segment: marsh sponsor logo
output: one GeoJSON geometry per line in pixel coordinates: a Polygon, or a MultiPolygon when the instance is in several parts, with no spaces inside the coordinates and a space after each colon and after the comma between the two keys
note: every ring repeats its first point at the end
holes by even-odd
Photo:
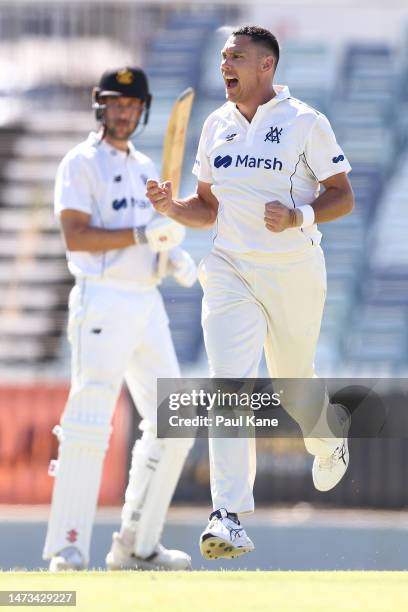
{"type": "Polygon", "coordinates": [[[234,167],[255,168],[261,168],[267,170],[282,171],[283,167],[282,162],[275,157],[273,159],[267,158],[263,158],[251,157],[247,155],[242,156],[238,154],[235,160],[229,155],[223,156],[219,155],[214,160],[214,166],[218,168],[222,167],[227,168],[234,163],[234,167]]]}
{"type": "Polygon", "coordinates": [[[273,159],[267,158],[260,158],[250,157],[247,155],[243,156],[237,155],[236,163],[236,167],[255,168],[262,168],[268,170],[277,170],[281,171],[283,167],[283,163],[275,157],[273,159]]]}
{"type": "Polygon", "coordinates": [[[129,199],[125,198],[120,199],[116,199],[112,202],[112,206],[113,210],[118,211],[122,209],[125,209],[129,207],[134,208],[146,209],[151,207],[149,200],[145,199],[139,199],[132,197],[129,199]]]}
{"type": "Polygon", "coordinates": [[[228,168],[232,163],[232,158],[229,154],[225,156],[217,156],[214,161],[214,165],[216,168],[220,168],[222,166],[226,168],[228,168]]]}

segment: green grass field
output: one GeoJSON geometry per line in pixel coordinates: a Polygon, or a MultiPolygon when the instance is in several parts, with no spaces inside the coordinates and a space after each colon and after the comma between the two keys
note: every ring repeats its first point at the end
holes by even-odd
{"type": "MultiPolygon", "coordinates": [[[[77,594],[77,607],[58,607],[58,609],[92,612],[174,612],[227,612],[231,610],[235,612],[269,611],[280,612],[349,612],[353,611],[384,612],[402,612],[408,610],[408,573],[398,572],[224,572],[159,573],[155,572],[136,573],[128,572],[107,573],[103,572],[71,573],[51,575],[46,572],[0,572],[0,590],[75,590],[77,594]]],[[[57,607],[35,606],[36,610],[57,609],[57,607]]],[[[11,609],[15,606],[8,606],[3,609],[11,609]]]]}

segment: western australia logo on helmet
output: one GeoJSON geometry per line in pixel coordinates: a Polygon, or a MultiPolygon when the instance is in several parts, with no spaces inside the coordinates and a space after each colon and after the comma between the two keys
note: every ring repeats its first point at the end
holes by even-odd
{"type": "Polygon", "coordinates": [[[132,72],[126,68],[119,70],[116,75],[116,79],[119,84],[124,85],[130,85],[132,84],[134,80],[134,76],[132,72]]]}
{"type": "MultiPolygon", "coordinates": [[[[282,171],[283,167],[283,163],[275,157],[273,159],[267,158],[261,158],[251,157],[247,154],[242,156],[238,154],[235,159],[234,167],[253,168],[261,168],[267,170],[275,170],[282,171]]],[[[215,168],[222,168],[220,167],[228,168],[233,164],[234,160],[229,154],[224,156],[218,155],[213,161],[215,168]]]]}

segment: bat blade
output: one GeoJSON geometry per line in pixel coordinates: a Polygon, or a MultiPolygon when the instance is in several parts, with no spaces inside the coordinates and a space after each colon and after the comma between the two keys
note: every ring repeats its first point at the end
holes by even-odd
{"type": "Polygon", "coordinates": [[[179,192],[184,154],[188,124],[194,97],[194,89],[188,88],[179,95],[173,107],[168,123],[165,136],[163,150],[162,172],[161,175],[162,181],[168,180],[172,181],[172,189],[173,197],[177,197],[179,192]]]}
{"type": "MultiPolygon", "coordinates": [[[[168,122],[164,140],[161,179],[163,182],[168,180],[172,182],[172,194],[175,199],[178,195],[180,186],[184,154],[187,132],[191,110],[194,98],[194,92],[193,88],[189,87],[180,94],[173,106],[168,122]]],[[[168,252],[162,252],[159,257],[158,262],[158,268],[157,272],[160,279],[164,278],[166,271],[168,259],[168,252]]]]}

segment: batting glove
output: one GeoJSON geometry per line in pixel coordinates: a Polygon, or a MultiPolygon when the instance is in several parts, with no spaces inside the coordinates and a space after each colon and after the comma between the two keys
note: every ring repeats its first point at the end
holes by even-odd
{"type": "Polygon", "coordinates": [[[136,244],[148,244],[151,250],[156,253],[170,250],[179,245],[183,240],[185,236],[185,227],[166,217],[157,216],[145,226],[136,227],[133,231],[136,244]]]}
{"type": "Polygon", "coordinates": [[[173,249],[169,252],[168,273],[174,277],[178,284],[185,287],[191,287],[195,282],[197,278],[197,267],[193,259],[188,252],[179,247],[173,249]]]}

